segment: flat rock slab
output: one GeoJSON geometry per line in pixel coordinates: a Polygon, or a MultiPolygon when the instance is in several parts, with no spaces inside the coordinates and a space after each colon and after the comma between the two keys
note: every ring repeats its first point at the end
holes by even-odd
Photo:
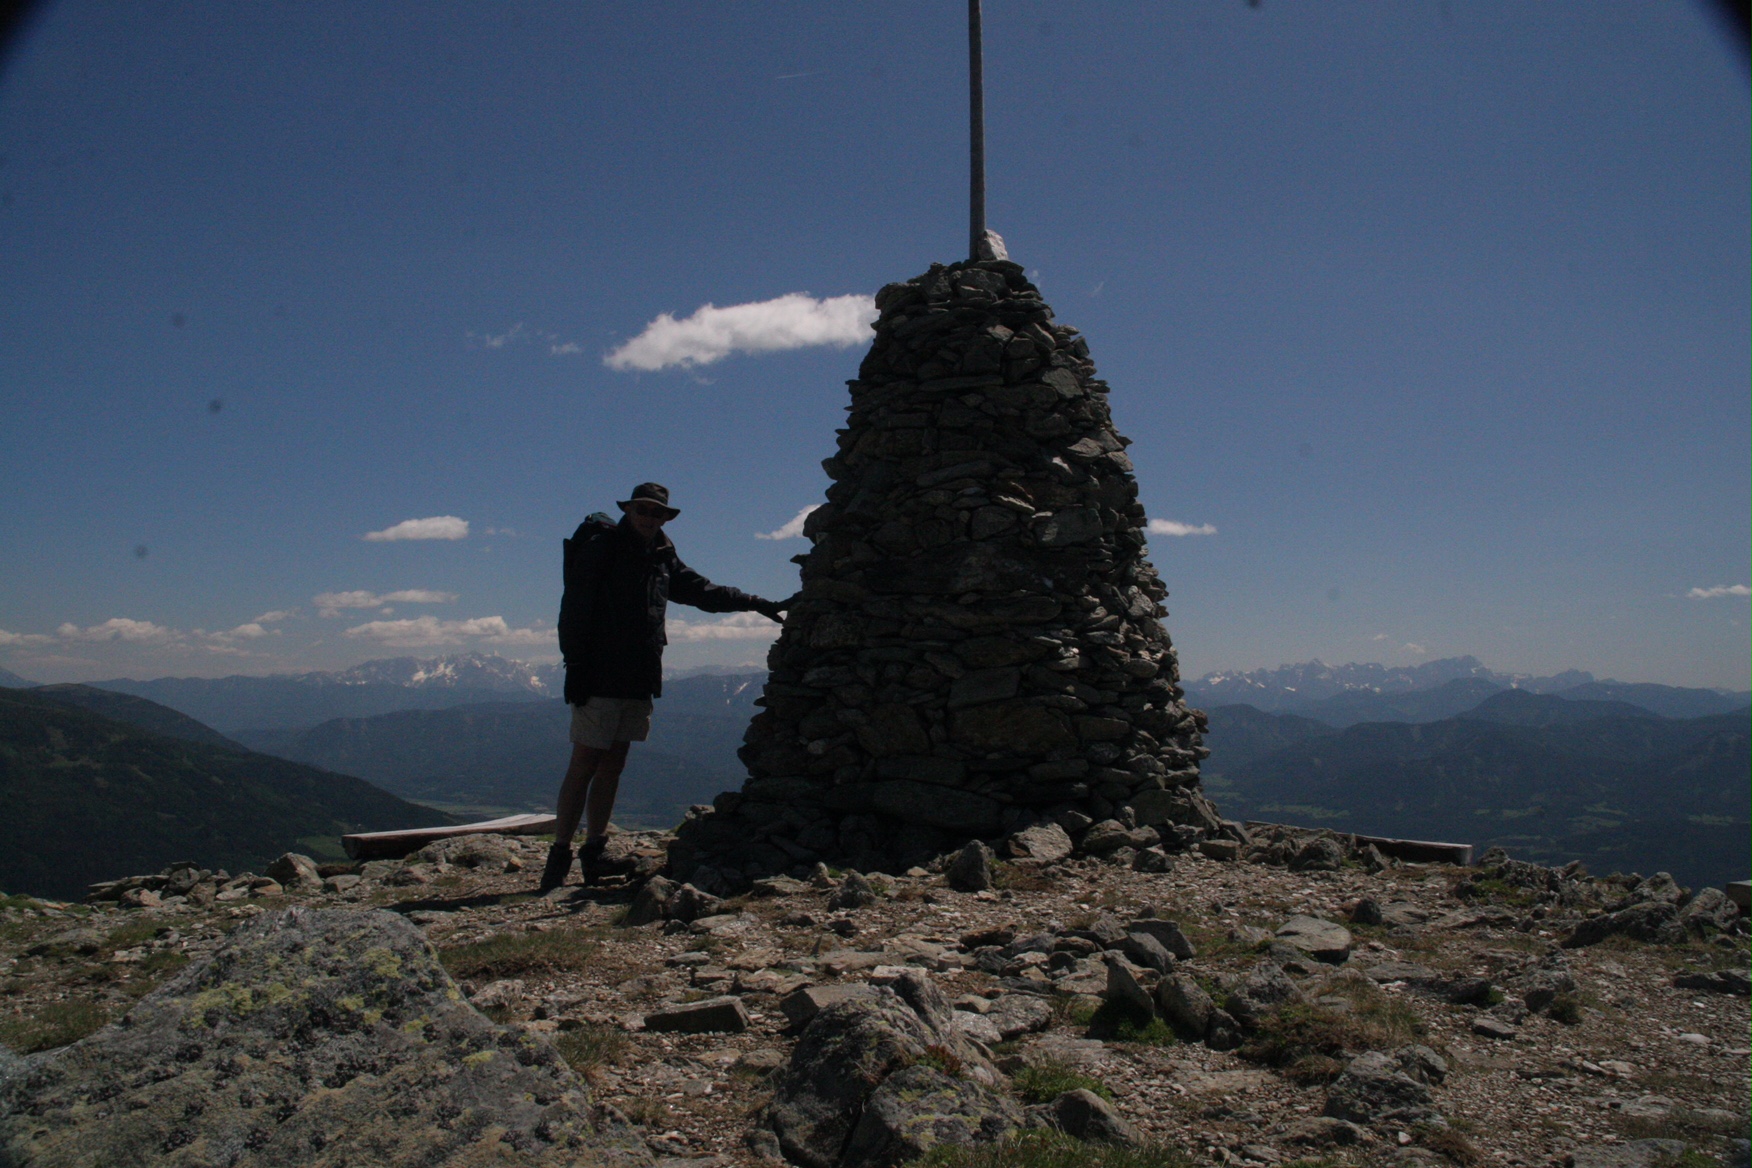
{"type": "Polygon", "coordinates": [[[646,1030],[688,1033],[710,1033],[715,1032],[742,1033],[750,1027],[751,1020],[740,999],[732,996],[722,996],[691,1003],[685,1003],[664,1007],[645,1016],[644,1023],[646,1030]]]}
{"type": "Polygon", "coordinates": [[[568,1165],[591,1159],[628,1168],[652,1163],[649,1153],[627,1132],[594,1133],[585,1086],[543,1041],[490,1023],[467,1004],[418,930],[397,915],[379,911],[295,908],[242,926],[216,952],[143,999],[126,1018],[72,1045],[31,1059],[27,1068],[0,1081],[0,1162],[23,1164],[238,1164],[258,1168],[337,1168],[365,1164],[399,1166],[568,1165]]]}
{"type": "Polygon", "coordinates": [[[1577,1148],[1569,1160],[1570,1168],[1650,1168],[1669,1163],[1685,1152],[1687,1146],[1682,1141],[1662,1139],[1641,1139],[1621,1145],[1577,1148]]]}
{"type": "Polygon", "coordinates": [[[1333,964],[1341,964],[1346,961],[1354,945],[1354,939],[1349,930],[1334,922],[1311,916],[1297,915],[1290,918],[1275,931],[1277,939],[1312,956],[1317,960],[1333,964]]]}
{"type": "Polygon", "coordinates": [[[806,987],[788,995],[780,1001],[780,1006],[787,1019],[795,1026],[805,1026],[821,1011],[831,1005],[844,1001],[868,999],[875,996],[877,987],[864,983],[848,983],[844,984],[806,987]]]}

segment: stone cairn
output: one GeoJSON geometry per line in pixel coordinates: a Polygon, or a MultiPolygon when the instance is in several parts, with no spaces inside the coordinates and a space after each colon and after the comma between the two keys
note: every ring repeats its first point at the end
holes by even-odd
{"type": "Polygon", "coordinates": [[[878,292],[875,340],[854,381],[838,454],[822,463],[834,483],[804,526],[814,548],[801,557],[801,588],[769,657],[770,677],[740,753],[750,775],[743,787],[689,813],[670,855],[673,875],[727,889],[826,860],[862,870],[903,871],[976,838],[992,840],[1053,820],[1073,835],[1102,820],[1158,829],[1166,846],[1185,845],[1220,830],[1221,822],[1199,787],[1203,713],[1184,706],[1175,652],[1161,623],[1167,591],[1144,556],[1145,509],[1083,337],[1061,324],[1016,262],[986,259],[943,266],[878,292]]]}

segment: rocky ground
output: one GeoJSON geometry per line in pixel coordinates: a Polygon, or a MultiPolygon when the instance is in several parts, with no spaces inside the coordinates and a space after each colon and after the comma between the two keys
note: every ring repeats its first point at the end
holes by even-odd
{"type": "Polygon", "coordinates": [[[649,876],[663,862],[662,836],[622,834],[610,854],[618,873],[597,889],[573,884],[545,899],[530,894],[546,844],[502,836],[443,843],[410,858],[338,872],[285,858],[268,878],[183,870],[116,883],[88,907],[9,898],[0,909],[0,1041],[20,1052],[53,1048],[117,1017],[178,968],[215,950],[239,924],[293,904],[388,908],[420,927],[477,1010],[550,1043],[659,1157],[719,1157],[724,1164],[832,1163],[797,1119],[816,1103],[793,1057],[812,1018],[852,1018],[846,1002],[915,1010],[924,1021],[906,1074],[974,1082],[988,1112],[1050,1119],[1066,1129],[1176,1148],[1198,1163],[1606,1165],[1743,1163],[1749,1098],[1746,920],[1716,892],[1691,898],[1661,879],[1601,881],[1488,856],[1482,868],[1396,864],[1333,842],[1259,829],[1240,847],[1059,856],[1054,839],[1020,841],[1003,863],[973,853],[898,877],[856,876],[819,869],[809,881],[778,876],[729,901],[649,876]],[[1071,1116],[1065,1090],[1091,1090],[1095,1103],[1071,1116]],[[951,1014],[918,1003],[920,974],[951,1014]]]}

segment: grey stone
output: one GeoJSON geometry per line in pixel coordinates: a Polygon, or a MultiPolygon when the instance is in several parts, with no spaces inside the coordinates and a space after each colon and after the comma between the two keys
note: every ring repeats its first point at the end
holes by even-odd
{"type": "Polygon", "coordinates": [[[1131,921],[1124,926],[1126,933],[1147,935],[1153,939],[1178,960],[1193,960],[1196,956],[1196,951],[1176,922],[1163,918],[1145,918],[1131,921]]]}
{"type": "Polygon", "coordinates": [[[680,886],[668,900],[665,915],[674,921],[691,922],[718,914],[723,902],[721,898],[701,890],[688,882],[680,886]]]}
{"type": "Polygon", "coordinates": [[[1613,935],[1622,935],[1647,943],[1680,944],[1687,938],[1686,926],[1679,920],[1679,911],[1673,904],[1659,900],[1652,900],[1582,921],[1561,944],[1567,948],[1589,947],[1613,935]]]}
{"type": "Polygon", "coordinates": [[[1089,827],[1078,843],[1079,850],[1085,854],[1100,855],[1112,852],[1131,843],[1131,829],[1118,820],[1108,819],[1096,823],[1089,827]]]}
{"type": "Polygon", "coordinates": [[[880,898],[871,884],[860,872],[852,871],[847,874],[829,900],[828,907],[837,910],[860,909],[876,903],[880,898]]]}
{"type": "Polygon", "coordinates": [[[1342,964],[1347,960],[1354,945],[1352,934],[1340,924],[1311,916],[1297,915],[1290,918],[1276,930],[1275,935],[1279,940],[1300,950],[1320,961],[1332,964],[1342,964]]]}
{"type": "Polygon", "coordinates": [[[1689,931],[1701,934],[1710,929],[1725,931],[1732,929],[1740,914],[1740,908],[1720,888],[1708,887],[1700,891],[1680,909],[1679,920],[1689,931]]]}
{"type": "Polygon", "coordinates": [[[1084,1141],[1117,1144],[1136,1144],[1138,1140],[1135,1130],[1107,1101],[1091,1091],[1079,1088],[1063,1093],[1050,1102],[1050,1111],[1054,1125],[1067,1134],[1084,1141]]]}
{"type": "Polygon", "coordinates": [[[1218,1011],[1211,998],[1193,977],[1183,973],[1170,973],[1162,978],[1156,989],[1156,1000],[1163,1018],[1181,1038],[1191,1041],[1199,1041],[1205,1038],[1213,1016],[1218,1011]]]}
{"type": "Polygon", "coordinates": [[[1301,991],[1278,964],[1269,960],[1258,962],[1241,985],[1231,995],[1225,1008],[1245,1030],[1251,1031],[1257,1028],[1264,1015],[1276,1006],[1304,1001],[1301,991]]]}
{"type": "Polygon", "coordinates": [[[593,1131],[585,1086],[541,1039],[490,1023],[467,1004],[418,930],[393,913],[298,907],[262,916],[236,930],[209,959],[193,964],[134,1006],[125,1025],[111,1025],[68,1047],[32,1059],[30,1069],[0,1084],[0,1157],[16,1163],[159,1163],[176,1148],[200,1149],[201,1161],[277,1166],[428,1165],[526,1164],[558,1168],[588,1159],[630,1167],[652,1163],[648,1151],[623,1128],[593,1131]]]}
{"type": "Polygon", "coordinates": [[[1073,843],[1068,833],[1056,823],[1047,823],[1028,827],[1014,833],[1005,841],[1005,849],[1012,858],[1029,859],[1043,863],[1053,863],[1064,859],[1070,855],[1073,849],[1073,843]]]}
{"type": "Polygon", "coordinates": [[[1495,1040],[1506,1040],[1514,1038],[1518,1032],[1515,1027],[1497,1018],[1486,1015],[1475,1018],[1470,1025],[1471,1032],[1477,1035],[1495,1040]]]}
{"type": "MultiPolygon", "coordinates": [[[[265,875],[287,888],[303,887],[308,889],[318,887],[322,881],[315,861],[308,856],[287,852],[270,863],[264,871],[265,875]]],[[[195,882],[189,881],[189,888],[195,882]]],[[[186,894],[186,888],[180,891],[186,894]]]]}
{"type": "Polygon", "coordinates": [[[1752,985],[1745,970],[1721,969],[1708,973],[1694,973],[1677,975],[1673,980],[1673,985],[1678,988],[1728,994],[1745,997],[1752,993],[1752,985]]]}
{"type": "Polygon", "coordinates": [[[1148,990],[1143,987],[1138,978],[1137,969],[1118,955],[1109,953],[1105,959],[1107,978],[1104,998],[1111,1002],[1118,1002],[1131,1011],[1147,1018],[1154,1016],[1154,1002],[1148,990]]]}
{"type": "Polygon", "coordinates": [[[671,902],[680,888],[673,881],[661,876],[654,876],[641,887],[634,897],[624,921],[627,926],[636,926],[653,923],[667,918],[671,902]]]}
{"type": "Polygon", "coordinates": [[[1290,869],[1300,871],[1336,871],[1341,867],[1344,859],[1344,851],[1334,840],[1324,837],[1318,837],[1307,842],[1290,861],[1290,869]]]}
{"type": "Polygon", "coordinates": [[[1576,992],[1579,986],[1570,971],[1559,969],[1541,969],[1533,972],[1521,980],[1519,987],[1526,1009],[1536,1013],[1544,1011],[1558,995],[1576,992]]]}
{"type": "Polygon", "coordinates": [[[722,996],[691,1003],[682,1003],[664,1007],[645,1016],[644,1023],[646,1029],[652,1031],[691,1033],[710,1033],[715,1032],[740,1033],[747,1030],[752,1021],[740,999],[733,996],[722,996]]]}
{"type": "Polygon", "coordinates": [[[1368,1052],[1353,1060],[1330,1088],[1323,1115],[1365,1125],[1392,1124],[1406,1125],[1421,1124],[1445,1125],[1445,1120],[1436,1109],[1428,1087],[1400,1070],[1396,1060],[1381,1052],[1368,1052]]]}
{"type": "Polygon", "coordinates": [[[992,864],[993,856],[991,850],[982,840],[972,840],[959,851],[946,871],[946,877],[951,888],[965,892],[982,891],[991,887],[993,879],[992,864]]]}
{"type": "Polygon", "coordinates": [[[966,1146],[995,1143],[1017,1128],[1023,1119],[1020,1108],[1006,1097],[974,1081],[954,1077],[934,1067],[916,1064],[889,1075],[867,1098],[840,1160],[841,1168],[889,1168],[918,1159],[938,1145],[966,1146]]]}
{"type": "Polygon", "coordinates": [[[1327,1116],[1320,1116],[1293,1120],[1275,1133],[1283,1142],[1298,1145],[1318,1147],[1341,1146],[1354,1146],[1366,1142],[1369,1138],[1367,1132],[1355,1123],[1327,1116]]]}
{"type": "Polygon", "coordinates": [[[1153,845],[1137,851],[1131,865],[1134,871],[1157,874],[1168,872],[1173,868],[1173,860],[1161,846],[1153,845]]]}
{"type": "Polygon", "coordinates": [[[1224,839],[1207,839],[1199,842],[1198,847],[1200,852],[1211,859],[1225,861],[1233,861],[1239,857],[1240,845],[1235,841],[1224,839]]]}
{"type": "Polygon", "coordinates": [[[830,985],[810,986],[799,989],[781,999],[780,1009],[794,1026],[802,1027],[828,1006],[842,1002],[871,998],[879,988],[862,982],[845,982],[830,985]]]}
{"type": "Polygon", "coordinates": [[[999,997],[985,1016],[997,1026],[1003,1040],[1013,1039],[1023,1034],[1044,1031],[1051,1023],[1053,1015],[1051,1006],[1041,998],[1026,994],[1013,993],[999,997]]]}
{"type": "Polygon", "coordinates": [[[1672,1162],[1685,1153],[1687,1146],[1683,1141],[1667,1139],[1640,1139],[1617,1145],[1577,1147],[1569,1158],[1570,1168],[1655,1168],[1672,1162]]]}
{"type": "Polygon", "coordinates": [[[1161,973],[1167,971],[1175,959],[1156,938],[1148,933],[1137,931],[1126,933],[1120,949],[1128,959],[1138,965],[1161,973]]]}
{"type": "Polygon", "coordinates": [[[1445,1079],[1449,1070],[1447,1062],[1436,1051],[1422,1044],[1412,1044],[1393,1053],[1403,1073],[1428,1085],[1440,1085],[1445,1079]]]}

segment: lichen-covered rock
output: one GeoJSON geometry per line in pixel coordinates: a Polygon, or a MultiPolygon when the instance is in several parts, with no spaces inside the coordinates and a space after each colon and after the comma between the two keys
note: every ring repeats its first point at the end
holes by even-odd
{"type": "Polygon", "coordinates": [[[917,1159],[938,1145],[966,1145],[997,1142],[1021,1124],[1022,1110],[1009,1098],[972,1080],[954,1077],[932,1066],[918,1065],[905,1068],[887,1078],[869,1095],[839,1163],[845,1168],[886,1168],[917,1159]]]}
{"type": "Polygon", "coordinates": [[[620,1130],[594,1131],[585,1086],[544,1042],[490,1023],[467,1004],[417,929],[391,913],[293,908],[241,927],[209,960],[189,968],[140,1002],[125,1020],[66,1048],[37,1057],[0,1083],[0,1162],[42,1165],[111,1163],[184,1165],[237,1164],[252,1168],[373,1165],[570,1165],[586,1159],[627,1167],[651,1163],[642,1145],[620,1130]]]}
{"type": "Polygon", "coordinates": [[[1079,1088],[1064,1092],[1050,1102],[1048,1110],[1052,1123],[1066,1134],[1085,1141],[1118,1144],[1132,1144],[1137,1142],[1137,1133],[1109,1102],[1089,1090],[1079,1088]]]}
{"type": "Polygon", "coordinates": [[[1323,962],[1340,965],[1347,960],[1354,945],[1354,938],[1348,930],[1336,922],[1306,915],[1296,915],[1288,919],[1275,933],[1276,939],[1323,962]]]}
{"type": "MultiPolygon", "coordinates": [[[[950,1006],[924,973],[909,970],[888,986],[823,1006],[806,1025],[787,1065],[774,1076],[774,1096],[766,1111],[766,1123],[776,1134],[785,1158],[806,1168],[838,1168],[874,1094],[893,1076],[909,1067],[932,1066],[955,1075],[953,1081],[965,1084],[965,1104],[948,1109],[963,1118],[935,1126],[927,1116],[908,1121],[901,1090],[911,1078],[885,1096],[884,1112],[865,1133],[861,1153],[869,1163],[892,1163],[883,1156],[904,1154],[907,1139],[953,1142],[957,1132],[984,1133],[984,1122],[970,1117],[1012,1113],[994,1109],[987,1096],[999,1080],[993,1067],[960,1032],[950,1006]]],[[[931,1079],[931,1092],[944,1087],[931,1079]]]]}
{"type": "Polygon", "coordinates": [[[1672,903],[1661,900],[1652,900],[1582,921],[1561,944],[1567,948],[1589,947],[1613,935],[1623,935],[1635,940],[1659,944],[1681,944],[1687,939],[1687,927],[1679,920],[1679,909],[1672,903]]]}
{"type": "Polygon", "coordinates": [[[1425,1084],[1407,1074],[1393,1056],[1372,1050],[1354,1059],[1330,1088],[1323,1114],[1330,1117],[1367,1125],[1391,1123],[1404,1125],[1421,1124],[1445,1126],[1446,1120],[1435,1107],[1430,1090],[1425,1084]]]}

